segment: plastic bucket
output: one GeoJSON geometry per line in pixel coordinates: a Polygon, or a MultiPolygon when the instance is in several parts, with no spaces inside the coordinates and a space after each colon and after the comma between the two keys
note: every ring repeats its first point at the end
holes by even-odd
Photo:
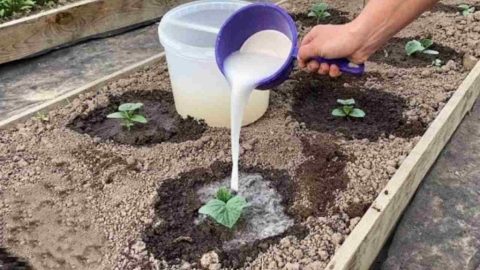
{"type": "MultiPolygon", "coordinates": [[[[171,10],[164,16],[159,26],[159,33],[160,41],[165,50],[172,88],[177,112],[183,117],[191,116],[197,119],[203,119],[209,125],[215,127],[230,127],[230,87],[227,81],[217,66],[215,55],[215,46],[218,33],[221,27],[229,17],[241,8],[250,3],[242,1],[225,1],[212,0],[208,1],[197,1],[182,5],[171,10]]],[[[243,125],[247,125],[256,121],[267,111],[269,100],[269,91],[259,91],[255,90],[251,96],[244,115],[243,125]]]]}

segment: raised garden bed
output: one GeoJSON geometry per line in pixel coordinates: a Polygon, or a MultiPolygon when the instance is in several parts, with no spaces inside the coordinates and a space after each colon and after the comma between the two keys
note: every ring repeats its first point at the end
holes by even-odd
{"type": "Polygon", "coordinates": [[[152,22],[160,17],[171,8],[177,5],[189,1],[175,0],[162,1],[150,0],[82,0],[53,9],[45,11],[26,17],[10,21],[0,24],[0,64],[20,59],[64,45],[90,38],[122,29],[148,22],[152,22]]]}
{"type": "MultiPolygon", "coordinates": [[[[180,269],[199,268],[202,263],[211,269],[226,267],[253,269],[323,269],[367,269],[428,169],[478,95],[480,88],[480,65],[469,74],[462,66],[462,55],[457,38],[447,35],[449,25],[456,25],[457,15],[439,11],[428,14],[406,30],[368,63],[369,73],[361,78],[344,77],[334,80],[294,71],[289,80],[273,92],[269,111],[262,119],[242,131],[241,172],[257,176],[281,197],[277,199],[293,224],[286,231],[260,239],[239,241],[238,235],[249,233],[248,219],[243,219],[234,234],[211,223],[197,223],[197,210],[201,204],[199,193],[204,186],[217,183],[228,177],[230,162],[229,130],[212,128],[190,119],[180,120],[174,112],[166,67],[160,56],[128,69],[126,73],[147,65],[154,64],[117,81],[119,73],[77,91],[78,97],[64,102],[65,106],[53,108],[60,100],[46,104],[48,119],[38,116],[22,122],[29,114],[24,114],[3,123],[6,128],[0,132],[0,178],[3,194],[0,209],[5,225],[4,244],[10,253],[25,259],[36,268],[119,269],[180,269]],[[163,118],[152,127],[166,135],[154,140],[123,140],[124,132],[103,117],[121,102],[152,102],[144,114],[163,118]],[[446,67],[432,67],[430,59],[403,57],[403,44],[412,37],[428,35],[435,39],[438,50],[452,52],[445,56],[446,67]],[[338,98],[354,98],[367,115],[365,120],[338,120],[329,115],[338,98]],[[113,135],[97,132],[103,125],[119,132],[113,135]],[[439,29],[432,21],[446,26],[439,29]],[[231,241],[237,241],[232,249],[231,241]]],[[[303,15],[306,11],[292,9],[304,33],[312,23],[303,15]]],[[[146,138],[151,128],[134,128],[136,138],[146,138]]],[[[348,17],[355,11],[346,9],[342,12],[348,17]]],[[[473,30],[480,21],[470,21],[473,30]]]]}

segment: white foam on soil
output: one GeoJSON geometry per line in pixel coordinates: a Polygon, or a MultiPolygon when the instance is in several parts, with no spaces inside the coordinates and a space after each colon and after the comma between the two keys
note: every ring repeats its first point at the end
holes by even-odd
{"type": "MultiPolygon", "coordinates": [[[[289,228],[294,225],[294,220],[285,214],[284,208],[281,203],[282,199],[281,195],[259,174],[245,174],[241,173],[239,176],[240,180],[239,190],[239,194],[247,200],[248,206],[244,211],[242,218],[246,223],[242,229],[235,232],[234,239],[224,243],[223,248],[227,250],[238,247],[240,245],[251,243],[255,241],[278,235],[284,232],[289,228]]],[[[228,187],[230,180],[230,176],[220,181],[215,182],[204,187],[198,190],[197,194],[202,203],[205,203],[213,198],[217,190],[221,187],[228,187]]],[[[203,222],[200,219],[195,222],[203,222]]]]}

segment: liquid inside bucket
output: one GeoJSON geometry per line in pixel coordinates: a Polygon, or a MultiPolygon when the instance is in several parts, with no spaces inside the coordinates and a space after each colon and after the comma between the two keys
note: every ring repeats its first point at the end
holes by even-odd
{"type": "MultiPolygon", "coordinates": [[[[218,68],[215,59],[215,45],[218,31],[226,20],[237,10],[250,3],[242,1],[198,1],[177,7],[165,15],[159,27],[160,40],[165,49],[169,71],[177,112],[184,117],[191,116],[195,118],[204,120],[208,125],[216,127],[230,127],[230,87],[227,81],[218,68]]],[[[254,91],[249,100],[244,116],[242,124],[247,125],[257,120],[266,112],[269,101],[269,91],[254,91]]]]}

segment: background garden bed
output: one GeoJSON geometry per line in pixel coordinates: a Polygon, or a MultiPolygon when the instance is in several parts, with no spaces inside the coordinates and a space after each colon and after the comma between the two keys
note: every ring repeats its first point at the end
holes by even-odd
{"type": "MultiPolygon", "coordinates": [[[[462,51],[454,50],[459,41],[446,35],[448,24],[443,28],[430,25],[431,21],[454,23],[459,16],[439,12],[426,15],[387,46],[388,55],[394,55],[393,60],[380,51],[369,64],[369,73],[361,79],[346,77],[336,80],[295,72],[288,81],[272,94],[271,106],[265,117],[242,132],[242,167],[283,171],[291,185],[288,190],[293,196],[285,208],[308,233],[286,235],[262,245],[261,250],[242,259],[243,267],[277,269],[283,267],[294,269],[301,266],[314,269],[325,267],[334,253],[332,268],[366,267],[391,227],[421,178],[471,104],[478,94],[478,70],[465,82],[434,124],[430,125],[468,73],[462,66],[462,51]],[[401,45],[407,38],[430,33],[438,43],[456,52],[444,59],[451,62],[444,68],[432,67],[426,59],[401,59],[401,45]],[[335,106],[335,99],[352,97],[368,112],[365,121],[340,122],[329,117],[330,109],[335,106]],[[430,129],[421,141],[429,143],[420,145],[406,158],[429,125],[430,129]],[[380,195],[358,227],[354,228],[376,196],[380,195]],[[414,170],[400,171],[389,181],[400,165],[414,170]],[[355,230],[341,249],[337,250],[351,230],[355,230]],[[394,188],[405,184],[408,188],[404,190],[394,188]],[[428,161],[422,159],[424,153],[428,153],[428,161]],[[404,65],[412,60],[416,65],[404,65]],[[382,118],[378,111],[387,112],[382,118]],[[316,202],[312,197],[322,198],[316,202]]],[[[79,133],[70,127],[79,119],[94,119],[102,107],[107,108],[124,96],[137,91],[167,94],[170,90],[165,64],[161,63],[150,68],[109,84],[100,91],[83,94],[66,106],[50,112],[48,121],[32,119],[0,133],[2,165],[0,172],[5,197],[0,209],[5,216],[6,228],[5,245],[16,254],[25,258],[38,268],[70,267],[89,268],[147,269],[156,264],[165,267],[177,264],[186,268],[198,264],[198,258],[174,261],[163,257],[162,249],[148,231],[162,227],[162,221],[169,218],[157,206],[162,203],[160,193],[169,185],[185,183],[193,170],[205,171],[204,174],[220,178],[224,177],[214,163],[229,163],[229,134],[228,130],[207,128],[199,138],[183,142],[167,141],[143,147],[115,143],[92,135],[79,133]]],[[[221,250],[216,250],[221,264],[227,266],[231,263],[221,250]]],[[[305,32],[310,26],[308,21],[302,19],[299,23],[305,32]]],[[[290,8],[300,19],[305,10],[290,8]]],[[[356,12],[347,10],[341,11],[351,16],[356,12]]],[[[210,267],[218,267],[213,257],[210,267]]],[[[472,28],[479,23],[474,20],[472,28]]]]}
{"type": "Polygon", "coordinates": [[[152,22],[162,16],[168,10],[177,5],[188,1],[166,0],[168,1],[152,0],[82,0],[54,9],[45,11],[26,17],[10,21],[0,24],[0,64],[20,59],[64,45],[94,37],[105,33],[112,34],[112,31],[127,28],[134,27],[146,22],[152,22]]]}

